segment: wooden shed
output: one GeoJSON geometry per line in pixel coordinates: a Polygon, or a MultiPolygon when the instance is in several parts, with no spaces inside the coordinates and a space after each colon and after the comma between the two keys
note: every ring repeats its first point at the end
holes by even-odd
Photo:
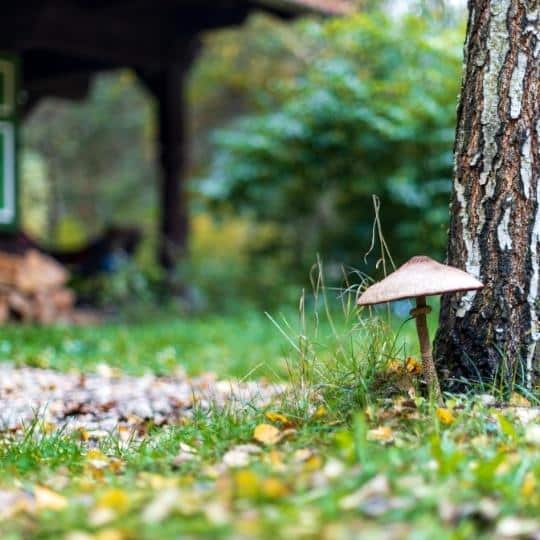
{"type": "Polygon", "coordinates": [[[0,225],[16,229],[18,209],[17,196],[17,124],[20,117],[44,97],[53,96],[71,99],[84,99],[88,92],[91,79],[97,72],[120,68],[132,68],[155,97],[158,104],[159,148],[161,171],[159,260],[165,268],[172,268],[175,259],[185,251],[188,227],[186,202],[182,195],[186,146],[184,126],[185,113],[184,84],[186,73],[197,54],[199,33],[214,29],[241,24],[253,10],[263,10],[285,19],[314,12],[324,15],[342,15],[351,11],[353,0],[17,0],[5,2],[0,21],[0,225]]]}

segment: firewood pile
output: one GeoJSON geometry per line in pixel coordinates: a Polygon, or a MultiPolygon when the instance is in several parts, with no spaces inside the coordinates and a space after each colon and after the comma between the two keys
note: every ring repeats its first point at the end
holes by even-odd
{"type": "Polygon", "coordinates": [[[76,298],[74,292],[66,286],[69,279],[69,271],[55,260],[34,249],[29,249],[23,254],[17,255],[4,252],[0,252],[0,322],[6,322],[11,320],[42,324],[49,324],[58,322],[75,323],[84,322],[79,319],[85,315],[74,308],[76,298]]]}

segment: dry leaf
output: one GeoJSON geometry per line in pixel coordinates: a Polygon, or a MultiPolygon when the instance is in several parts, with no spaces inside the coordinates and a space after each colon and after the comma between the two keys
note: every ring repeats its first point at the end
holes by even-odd
{"type": "Polygon", "coordinates": [[[252,498],[258,495],[260,483],[258,476],[252,470],[241,470],[236,472],[233,479],[236,493],[238,497],[245,497],[252,498]]]}
{"type": "Polygon", "coordinates": [[[298,463],[307,461],[308,460],[312,457],[314,456],[314,452],[312,449],[306,448],[302,448],[304,449],[299,449],[295,451],[293,456],[293,460],[298,463]]]}
{"type": "Polygon", "coordinates": [[[123,532],[117,529],[108,528],[98,532],[93,536],[93,540],[125,540],[126,536],[123,532]]]}
{"type": "Polygon", "coordinates": [[[37,486],[34,489],[35,507],[36,511],[48,510],[59,511],[65,509],[68,505],[67,499],[61,495],[45,487],[37,486]]]}
{"type": "Polygon", "coordinates": [[[225,453],[223,457],[223,462],[227,467],[234,468],[239,468],[247,466],[249,464],[252,455],[260,453],[261,451],[260,447],[252,444],[246,444],[244,445],[237,445],[225,453]]]}
{"type": "Polygon", "coordinates": [[[400,360],[396,359],[393,359],[389,361],[387,368],[388,373],[392,374],[396,374],[400,372],[402,370],[403,366],[400,360]]]}
{"type": "Polygon", "coordinates": [[[318,419],[322,418],[326,416],[328,412],[324,405],[320,405],[313,414],[313,418],[318,419]]]}
{"type": "Polygon", "coordinates": [[[230,513],[226,506],[222,503],[218,501],[211,501],[206,504],[204,509],[204,513],[206,517],[211,524],[221,526],[225,525],[229,523],[231,518],[230,513]]]}
{"type": "Polygon", "coordinates": [[[120,489],[116,488],[112,488],[103,493],[99,498],[97,502],[97,507],[107,508],[111,509],[117,512],[123,512],[128,509],[129,503],[129,498],[126,492],[120,489]]]}
{"type": "Polygon", "coordinates": [[[509,403],[511,406],[526,407],[530,407],[531,403],[530,405],[530,401],[520,394],[516,392],[513,392],[510,397],[509,403]]]}
{"type": "Polygon", "coordinates": [[[440,422],[444,425],[450,425],[455,422],[455,418],[454,416],[450,410],[446,408],[437,408],[436,413],[436,415],[440,422]]]}
{"type": "Polygon", "coordinates": [[[374,429],[369,430],[367,434],[367,439],[370,441],[376,441],[384,443],[390,443],[394,441],[394,434],[391,428],[387,426],[381,426],[374,429]]]}
{"type": "Polygon", "coordinates": [[[151,524],[161,522],[169,516],[175,508],[177,501],[180,499],[181,493],[179,489],[175,487],[168,487],[170,488],[163,489],[150,503],[144,510],[142,514],[142,518],[143,522],[151,524]]]}
{"type": "Polygon", "coordinates": [[[409,356],[406,360],[405,364],[405,368],[407,372],[411,374],[418,375],[422,372],[422,367],[420,363],[414,358],[409,356]]]}
{"type": "Polygon", "coordinates": [[[272,499],[279,499],[289,494],[289,490],[286,484],[279,479],[274,477],[270,477],[263,480],[261,487],[261,491],[263,495],[267,498],[272,499]]]}
{"type": "Polygon", "coordinates": [[[537,489],[537,482],[534,474],[530,471],[525,475],[521,489],[521,493],[523,497],[528,498],[532,496],[536,493],[537,489]]]}
{"type": "Polygon", "coordinates": [[[253,438],[257,441],[264,444],[269,445],[277,444],[281,440],[282,436],[281,432],[275,427],[271,425],[267,424],[259,424],[254,431],[253,438]]]}
{"type": "Polygon", "coordinates": [[[278,412],[267,412],[266,411],[265,416],[269,421],[277,423],[280,423],[284,425],[291,425],[291,423],[288,417],[278,412]]]}

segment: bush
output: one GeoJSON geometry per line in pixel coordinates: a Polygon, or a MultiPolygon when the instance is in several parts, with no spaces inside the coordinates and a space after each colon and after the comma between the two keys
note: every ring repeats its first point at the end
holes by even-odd
{"type": "Polygon", "coordinates": [[[215,134],[216,152],[207,177],[197,187],[213,208],[230,208],[256,220],[271,224],[280,232],[255,253],[279,253],[292,275],[303,277],[318,251],[327,263],[358,265],[362,249],[370,245],[373,217],[371,196],[376,193],[381,199],[385,232],[391,252],[400,260],[420,252],[441,257],[445,243],[452,161],[452,148],[461,56],[459,29],[443,29],[418,18],[395,20],[376,14],[360,14],[354,17],[323,22],[305,21],[295,27],[296,39],[311,43],[304,67],[294,78],[280,85],[268,111],[246,116],[215,134]]]}

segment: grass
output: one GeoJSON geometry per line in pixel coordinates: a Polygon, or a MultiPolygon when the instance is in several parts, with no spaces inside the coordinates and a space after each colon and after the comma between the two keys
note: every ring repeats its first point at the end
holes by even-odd
{"type": "Polygon", "coordinates": [[[118,540],[196,538],[321,538],[330,540],[354,538],[469,539],[523,537],[536,526],[540,507],[540,445],[532,424],[524,425],[517,416],[529,407],[498,408],[474,397],[451,396],[443,412],[421,396],[414,377],[391,361],[417,354],[412,323],[405,325],[397,342],[393,332],[401,323],[385,324],[369,318],[358,322],[349,309],[326,308],[323,302],[306,304],[298,316],[291,310],[270,315],[250,311],[238,316],[150,322],[145,325],[47,329],[16,327],[5,328],[0,348],[4,360],[64,370],[92,370],[102,362],[136,374],[150,370],[166,374],[182,364],[192,375],[211,370],[223,376],[269,377],[292,382],[292,392],[269,410],[195,410],[192,418],[179,425],[162,428],[151,427],[143,440],[127,442],[111,437],[97,441],[84,441],[36,422],[23,435],[4,434],[0,439],[0,538],[8,539],[118,540]],[[243,451],[238,445],[253,444],[255,429],[262,424],[272,426],[277,437],[243,451]],[[233,468],[224,456],[234,448],[244,456],[241,466],[233,468]]]}
{"type": "MultiPolygon", "coordinates": [[[[229,376],[258,378],[262,376],[284,378],[287,374],[287,363],[296,362],[296,353],[282,334],[284,330],[296,342],[301,331],[311,334],[317,333],[316,341],[319,348],[331,349],[335,344],[336,331],[346,335],[352,331],[355,323],[349,315],[342,317],[337,303],[332,309],[338,316],[337,329],[333,329],[319,306],[318,323],[313,316],[308,322],[308,328],[302,328],[302,319],[291,307],[266,315],[262,310],[250,309],[231,315],[207,315],[190,318],[168,318],[136,324],[114,323],[100,326],[78,327],[67,326],[47,327],[16,325],[3,326],[0,335],[0,361],[9,361],[17,364],[68,371],[72,369],[88,371],[103,363],[122,369],[125,373],[140,375],[148,371],[165,374],[170,373],[180,366],[193,375],[203,372],[213,371],[224,378],[229,376]]],[[[417,352],[414,324],[410,322],[402,330],[400,344],[413,354],[417,352]]],[[[395,317],[392,322],[394,329],[399,328],[400,321],[395,317]]],[[[430,322],[434,323],[437,317],[433,316],[430,322]]]]}

